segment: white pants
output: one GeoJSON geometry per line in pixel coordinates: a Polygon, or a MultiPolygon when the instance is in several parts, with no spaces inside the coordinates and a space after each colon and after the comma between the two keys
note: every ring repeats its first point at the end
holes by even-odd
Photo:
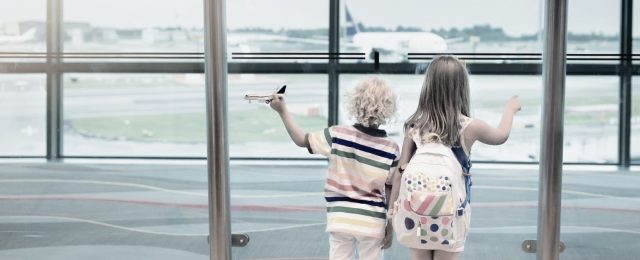
{"type": "Polygon", "coordinates": [[[357,254],[361,260],[375,260],[382,259],[382,250],[381,248],[382,238],[355,236],[343,233],[335,232],[330,232],[330,251],[329,260],[352,260],[356,248],[357,250],[357,254]]]}

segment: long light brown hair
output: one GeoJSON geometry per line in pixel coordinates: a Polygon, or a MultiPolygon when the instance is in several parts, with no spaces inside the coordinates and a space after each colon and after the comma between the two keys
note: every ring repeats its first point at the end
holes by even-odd
{"type": "Polygon", "coordinates": [[[427,135],[429,140],[424,141],[439,141],[448,146],[459,145],[460,131],[460,115],[470,116],[469,110],[470,102],[468,72],[464,63],[459,60],[454,56],[448,55],[434,57],[426,72],[417,110],[404,124],[405,133],[410,133],[410,131],[419,131],[420,136],[427,135]]]}

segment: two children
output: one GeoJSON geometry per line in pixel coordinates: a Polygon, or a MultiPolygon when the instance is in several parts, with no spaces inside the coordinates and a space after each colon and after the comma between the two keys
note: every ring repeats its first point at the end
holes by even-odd
{"type": "MultiPolygon", "coordinates": [[[[514,114],[521,109],[516,96],[507,102],[499,127],[494,128],[480,120],[470,118],[468,73],[463,63],[453,56],[438,56],[432,61],[427,70],[417,110],[405,123],[405,136],[401,155],[397,145],[378,127],[386,122],[396,112],[396,96],[385,82],[375,77],[366,79],[355,88],[349,99],[349,112],[358,122],[352,126],[337,125],[318,132],[306,134],[292,121],[283,99],[274,95],[269,105],[279,113],[290,136],[296,145],[307,148],[310,153],[323,154],[329,158],[329,168],[325,185],[325,198],[327,202],[327,230],[330,236],[330,259],[351,259],[356,247],[361,259],[380,259],[381,250],[390,246],[394,226],[390,223],[386,224],[385,205],[389,206],[389,217],[395,223],[407,223],[405,219],[393,219],[398,207],[393,205],[398,199],[404,169],[417,151],[431,143],[438,143],[450,148],[460,161],[464,173],[468,174],[468,159],[472,145],[477,141],[493,145],[503,144],[509,136],[514,114]],[[393,190],[389,191],[389,183],[393,190]]],[[[417,244],[405,243],[407,233],[397,227],[396,233],[404,238],[399,242],[410,248],[412,259],[456,259],[464,247],[470,215],[470,206],[465,203],[460,219],[464,229],[456,243],[441,241],[430,243],[420,237],[422,229],[415,233],[417,244]]],[[[443,225],[453,225],[456,220],[452,219],[443,225]]],[[[467,182],[469,175],[459,175],[467,182]]],[[[430,220],[438,219],[437,215],[430,220]]]]}

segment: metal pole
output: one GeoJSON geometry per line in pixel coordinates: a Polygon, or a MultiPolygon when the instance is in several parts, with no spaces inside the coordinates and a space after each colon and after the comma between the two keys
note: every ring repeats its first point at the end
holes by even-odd
{"type": "Polygon", "coordinates": [[[47,110],[47,137],[46,156],[48,160],[57,160],[61,157],[62,134],[61,129],[62,107],[62,97],[61,80],[62,76],[59,69],[60,59],[60,55],[62,52],[62,0],[47,0],[47,34],[46,48],[47,54],[46,58],[47,66],[46,70],[47,110]]]}
{"type": "Polygon", "coordinates": [[[329,51],[331,59],[329,59],[328,70],[329,92],[328,123],[329,126],[336,125],[339,123],[339,76],[338,69],[339,63],[338,54],[340,50],[339,48],[340,32],[340,0],[330,0],[329,13],[329,51]]]}
{"type": "Polygon", "coordinates": [[[227,131],[227,82],[226,47],[225,0],[204,0],[205,34],[205,59],[207,118],[207,156],[209,207],[210,259],[214,260],[231,259],[230,208],[229,203],[228,154],[227,131]]]}
{"type": "Polygon", "coordinates": [[[545,10],[543,63],[544,96],[542,122],[542,133],[540,169],[537,245],[537,260],[559,260],[560,244],[561,187],[562,181],[563,134],[563,120],[565,85],[566,55],[566,27],[567,7],[566,0],[546,0],[545,10]]]}
{"type": "Polygon", "coordinates": [[[632,87],[631,83],[632,79],[632,61],[631,57],[632,51],[632,32],[633,0],[621,0],[621,44],[620,48],[621,58],[620,63],[621,67],[620,80],[620,92],[619,96],[620,100],[619,111],[619,140],[618,144],[619,150],[618,154],[620,166],[626,168],[630,167],[630,145],[631,127],[632,99],[632,87]]]}

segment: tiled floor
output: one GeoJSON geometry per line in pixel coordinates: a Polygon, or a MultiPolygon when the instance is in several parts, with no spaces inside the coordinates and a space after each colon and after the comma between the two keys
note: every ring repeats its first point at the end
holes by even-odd
{"type": "MultiPolygon", "coordinates": [[[[67,163],[0,163],[0,259],[208,259],[208,222],[206,168],[204,164],[135,164],[125,161],[115,164],[67,163]]],[[[251,240],[247,248],[233,248],[234,259],[326,259],[328,255],[328,238],[324,230],[325,212],[322,194],[325,166],[296,164],[287,166],[241,165],[231,164],[232,232],[250,234],[251,240]]],[[[640,172],[567,171],[563,175],[562,241],[568,246],[561,259],[634,259],[640,251],[640,172]]],[[[525,254],[520,248],[522,240],[536,238],[538,179],[536,170],[476,169],[474,173],[472,227],[462,259],[535,259],[535,254],[525,254]]],[[[385,254],[385,259],[407,259],[407,249],[396,243],[385,254]]]]}

